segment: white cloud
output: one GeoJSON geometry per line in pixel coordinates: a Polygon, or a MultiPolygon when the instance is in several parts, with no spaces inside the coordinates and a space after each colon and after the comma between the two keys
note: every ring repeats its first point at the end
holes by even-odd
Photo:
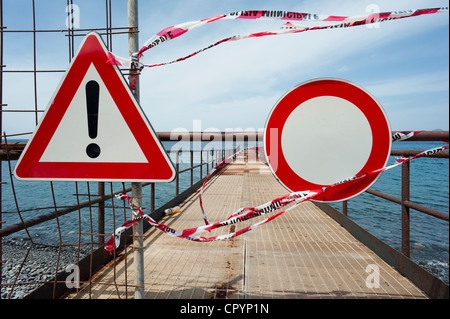
{"type": "MultiPolygon", "coordinates": [[[[192,120],[201,118],[205,127],[263,127],[269,111],[280,97],[298,83],[318,77],[341,77],[364,86],[375,95],[389,100],[390,105],[397,103],[399,97],[417,93],[430,94],[430,103],[434,103],[432,93],[448,91],[448,53],[439,40],[427,47],[420,44],[431,37],[438,35],[448,42],[448,13],[444,13],[382,23],[379,27],[370,29],[365,26],[342,30],[309,31],[304,33],[251,39],[223,44],[180,63],[144,70],[141,77],[141,105],[157,131],[166,131],[176,127],[191,127],[192,120]],[[413,69],[406,73],[401,61],[412,65],[417,62],[429,65],[429,69],[413,69]],[[412,43],[417,43],[417,49],[406,51],[402,46],[411,48],[412,43]],[[437,56],[439,49],[443,54],[437,56]],[[387,64],[390,69],[383,70],[387,64]]],[[[204,0],[186,1],[170,1],[157,0],[139,2],[140,43],[143,43],[154,34],[171,25],[240,10],[262,9],[295,11],[337,15],[351,15],[364,14],[373,1],[297,1],[293,0],[273,1],[223,1],[218,3],[204,0]]],[[[146,51],[143,62],[147,64],[169,61],[183,56],[231,35],[278,29],[285,22],[268,20],[258,21],[224,20],[196,29],[178,38],[146,51]]],[[[448,1],[434,0],[405,0],[393,1],[381,0],[374,3],[383,11],[434,7],[448,5],[448,1]]],[[[20,87],[8,82],[3,89],[10,105],[20,105],[22,101],[33,101],[32,97],[18,94],[20,87]]],[[[58,83],[52,80],[38,82],[39,105],[45,106],[58,83]]],[[[55,49],[49,45],[47,56],[40,41],[42,49],[38,58],[39,67],[52,67],[47,63],[54,62],[55,49]]],[[[128,53],[125,34],[114,39],[113,52],[122,56],[128,53]]],[[[126,12],[114,11],[113,23],[126,24],[126,12]]],[[[22,121],[15,121],[4,125],[14,126],[17,131],[29,131],[34,127],[24,127],[22,121]]],[[[82,11],[82,27],[89,27],[91,15],[82,11]]],[[[63,46],[61,50],[66,58],[67,48],[63,46]]],[[[435,105],[445,105],[445,101],[440,100],[435,105]]],[[[12,44],[5,42],[5,49],[12,44]]],[[[81,10],[86,11],[88,7],[82,6],[81,10]]]]}
{"type": "Polygon", "coordinates": [[[417,94],[422,94],[444,92],[448,92],[449,84],[449,76],[448,72],[440,71],[433,72],[411,76],[401,76],[394,78],[390,78],[375,82],[365,87],[368,90],[378,97],[384,97],[417,94]]]}
{"type": "MultiPolygon", "coordinates": [[[[344,75],[358,84],[370,84],[370,91],[374,90],[382,96],[391,96],[399,92],[414,91],[413,86],[419,86],[428,92],[433,90],[433,83],[415,74],[402,84],[401,77],[396,81],[388,72],[384,77],[379,74],[380,65],[385,61],[398,59],[404,52],[392,52],[384,49],[399,41],[413,42],[417,38],[443,25],[448,25],[445,14],[386,22],[378,28],[370,29],[364,26],[355,28],[338,30],[308,31],[304,33],[243,40],[220,45],[183,62],[159,68],[143,71],[142,82],[147,89],[143,91],[141,100],[145,110],[164,109],[160,114],[183,113],[185,118],[201,118],[220,128],[233,126],[236,119],[247,113],[251,101],[259,98],[260,107],[257,112],[267,112],[277,99],[260,97],[281,95],[297,84],[315,77],[339,77],[344,75]],[[392,80],[384,80],[385,76],[392,80]]],[[[146,58],[152,61],[148,63],[167,61],[183,56],[207,45],[231,35],[267,30],[272,30],[281,26],[280,21],[239,21],[230,20],[213,23],[187,33],[179,38],[147,51],[146,58]]],[[[339,1],[327,2],[322,1],[305,4],[299,11],[332,14],[351,15],[365,13],[366,6],[371,3],[367,1],[357,5],[349,1],[339,1]]],[[[423,1],[397,2],[379,1],[380,10],[391,10],[430,7],[433,3],[423,1]]],[[[180,15],[179,22],[212,16],[218,13],[208,14],[211,10],[203,14],[188,12],[186,17],[180,15]]],[[[166,130],[170,129],[170,125],[166,118],[155,117],[154,126],[166,130]]],[[[267,114],[259,116],[257,126],[263,126],[267,114]]],[[[442,91],[444,85],[440,84],[434,88],[442,91]]],[[[417,52],[406,58],[414,60],[417,52]]],[[[273,4],[270,8],[277,9],[277,4],[273,4]]],[[[227,10],[220,13],[230,12],[235,10],[227,10]]]]}

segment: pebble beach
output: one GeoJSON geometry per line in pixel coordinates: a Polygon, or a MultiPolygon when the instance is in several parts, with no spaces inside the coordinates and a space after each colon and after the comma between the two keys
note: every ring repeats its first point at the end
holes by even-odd
{"type": "MultiPolygon", "coordinates": [[[[56,273],[56,267],[58,263],[58,272],[65,270],[68,265],[77,264],[78,251],[78,246],[62,247],[59,260],[58,259],[58,247],[51,247],[34,244],[30,250],[31,243],[28,239],[18,239],[4,238],[2,242],[2,249],[3,255],[1,259],[5,261],[2,268],[2,285],[11,284],[15,283],[13,288],[10,286],[3,286],[1,290],[1,299],[22,299],[28,294],[45,282],[53,279],[56,273]]],[[[90,247],[85,246],[80,248],[80,259],[90,251],[90,247]]]]}

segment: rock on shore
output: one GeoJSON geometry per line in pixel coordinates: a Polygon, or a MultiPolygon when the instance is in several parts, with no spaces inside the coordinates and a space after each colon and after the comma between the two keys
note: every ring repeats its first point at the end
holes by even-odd
{"type": "MultiPolygon", "coordinates": [[[[45,282],[51,280],[55,277],[58,258],[58,247],[48,247],[37,244],[33,244],[31,250],[29,249],[31,245],[30,241],[26,239],[20,239],[4,238],[2,241],[2,260],[5,261],[2,265],[2,284],[11,284],[15,283],[14,287],[10,286],[1,286],[1,299],[22,299],[29,293],[42,284],[29,284],[36,282],[45,282]]],[[[78,246],[69,246],[67,247],[62,247],[58,264],[58,272],[63,270],[69,265],[77,263],[78,251],[78,246]]],[[[90,245],[85,245],[80,247],[80,259],[90,252],[90,245]]]]}

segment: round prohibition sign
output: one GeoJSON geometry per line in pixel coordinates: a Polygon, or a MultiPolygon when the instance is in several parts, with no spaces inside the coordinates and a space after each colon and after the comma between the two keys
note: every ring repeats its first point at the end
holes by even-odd
{"type": "MultiPolygon", "coordinates": [[[[284,95],[275,105],[268,116],[264,133],[264,143],[267,161],[274,175],[285,188],[292,192],[319,189],[341,181],[359,174],[367,173],[386,166],[391,150],[391,130],[386,114],[378,102],[367,91],[352,83],[339,79],[315,79],[298,85],[284,95]]],[[[331,188],[313,199],[322,202],[333,202],[346,200],[356,196],[371,186],[379,177],[381,173],[345,183],[331,188]]]]}

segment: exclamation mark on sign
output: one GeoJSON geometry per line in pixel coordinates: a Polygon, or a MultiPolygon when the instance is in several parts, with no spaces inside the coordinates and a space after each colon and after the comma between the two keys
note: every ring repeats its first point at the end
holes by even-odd
{"type": "MultiPolygon", "coordinates": [[[[86,90],[87,119],[88,121],[88,133],[90,138],[94,140],[97,136],[98,128],[98,121],[99,99],[99,86],[97,82],[92,80],[87,83],[85,88],[86,90]]],[[[95,143],[92,143],[87,146],[86,151],[87,155],[91,158],[97,158],[100,154],[100,149],[99,145],[95,143]]]]}

